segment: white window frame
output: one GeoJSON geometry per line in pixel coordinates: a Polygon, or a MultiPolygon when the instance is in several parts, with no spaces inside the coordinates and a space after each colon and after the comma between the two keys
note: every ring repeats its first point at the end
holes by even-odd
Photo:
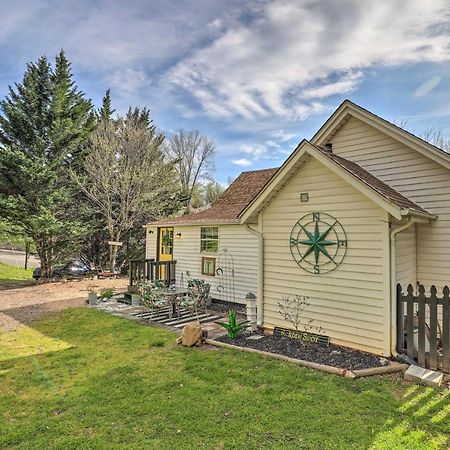
{"type": "Polygon", "coordinates": [[[219,248],[219,227],[213,226],[206,226],[200,228],[200,253],[203,254],[218,254],[219,248]],[[208,241],[217,242],[217,249],[213,251],[207,250],[208,249],[203,249],[203,243],[205,242],[208,241]],[[217,231],[217,236],[216,238],[212,237],[202,237],[204,228],[205,229],[216,229],[217,231]]]}

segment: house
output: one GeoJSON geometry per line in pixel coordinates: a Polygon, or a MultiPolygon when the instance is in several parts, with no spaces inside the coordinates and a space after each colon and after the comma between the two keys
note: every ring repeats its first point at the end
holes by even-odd
{"type": "MultiPolygon", "coordinates": [[[[334,343],[386,356],[396,353],[396,285],[435,285],[440,289],[450,281],[450,155],[348,100],[343,102],[311,139],[302,141],[278,170],[268,172],[252,193],[240,201],[236,186],[229,186],[236,193],[226,203],[237,201],[231,225],[218,219],[208,236],[218,236],[220,244],[233,250],[235,284],[241,286],[236,299],[242,299],[246,292],[256,288],[259,324],[267,328],[292,326],[281,317],[278,304],[284,299],[300,295],[308,297],[310,305],[303,313],[305,321],[312,320],[334,343]]],[[[171,225],[174,233],[182,233],[179,242],[175,239],[173,250],[181,270],[189,271],[191,276],[202,276],[200,269],[201,250],[212,244],[203,244],[201,215],[205,216],[204,225],[211,226],[214,220],[206,210],[196,219],[189,216],[148,225],[148,230],[171,225]]],[[[148,239],[147,255],[153,257],[156,246],[156,230],[148,239]]],[[[211,209],[219,214],[220,208],[215,205],[211,209]]],[[[259,172],[247,172],[244,176],[259,172]]]]}
{"type": "Polygon", "coordinates": [[[211,207],[200,212],[146,224],[146,258],[158,260],[176,260],[176,279],[178,284],[184,285],[189,278],[204,278],[211,286],[211,296],[216,299],[240,303],[244,302],[246,294],[257,290],[258,243],[257,234],[248,226],[239,222],[239,215],[275,173],[277,168],[244,172],[236,179],[211,207]]]}

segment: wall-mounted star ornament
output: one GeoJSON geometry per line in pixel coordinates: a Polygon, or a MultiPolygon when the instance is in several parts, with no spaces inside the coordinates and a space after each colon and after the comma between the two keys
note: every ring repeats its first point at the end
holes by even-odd
{"type": "Polygon", "coordinates": [[[311,273],[317,274],[321,274],[329,272],[333,270],[341,264],[345,256],[347,247],[347,239],[345,231],[340,222],[335,218],[329,214],[318,212],[314,212],[304,216],[296,222],[291,232],[290,239],[290,247],[293,258],[301,268],[311,273]]]}

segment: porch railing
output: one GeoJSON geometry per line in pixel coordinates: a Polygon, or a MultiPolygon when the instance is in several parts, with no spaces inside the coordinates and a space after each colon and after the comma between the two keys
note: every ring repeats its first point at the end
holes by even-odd
{"type": "Polygon", "coordinates": [[[154,259],[147,259],[143,260],[139,259],[134,259],[129,261],[129,285],[132,286],[142,282],[151,282],[155,280],[161,280],[165,282],[166,286],[169,286],[176,283],[176,260],[168,261],[158,261],[154,259]]]}
{"type": "Polygon", "coordinates": [[[450,372],[450,290],[446,285],[443,289],[441,294],[438,298],[438,292],[435,286],[431,286],[430,293],[426,295],[424,286],[420,285],[416,296],[413,286],[409,284],[406,293],[402,292],[401,286],[397,284],[397,352],[406,354],[410,358],[416,360],[419,366],[436,370],[440,369],[445,372],[450,372]]]}

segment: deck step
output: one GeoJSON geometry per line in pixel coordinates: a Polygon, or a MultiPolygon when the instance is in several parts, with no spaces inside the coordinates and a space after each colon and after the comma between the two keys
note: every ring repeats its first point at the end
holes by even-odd
{"type": "MultiPolygon", "coordinates": [[[[202,323],[210,322],[216,320],[220,318],[221,317],[217,316],[213,315],[214,316],[209,315],[208,316],[202,319],[199,319],[199,322],[202,323]]],[[[176,328],[182,328],[186,323],[190,323],[188,322],[183,323],[174,325],[172,325],[176,328]]],[[[191,321],[196,321],[196,320],[195,316],[191,321]]]]}
{"type": "Polygon", "coordinates": [[[215,320],[219,319],[221,317],[214,314],[208,314],[204,313],[197,315],[192,315],[190,311],[186,308],[182,308],[178,313],[174,314],[171,318],[169,315],[169,308],[162,308],[162,309],[154,313],[150,311],[140,311],[132,313],[133,316],[138,317],[142,319],[149,319],[150,321],[177,328],[181,328],[186,324],[197,320],[201,323],[209,322],[215,320]]]}

